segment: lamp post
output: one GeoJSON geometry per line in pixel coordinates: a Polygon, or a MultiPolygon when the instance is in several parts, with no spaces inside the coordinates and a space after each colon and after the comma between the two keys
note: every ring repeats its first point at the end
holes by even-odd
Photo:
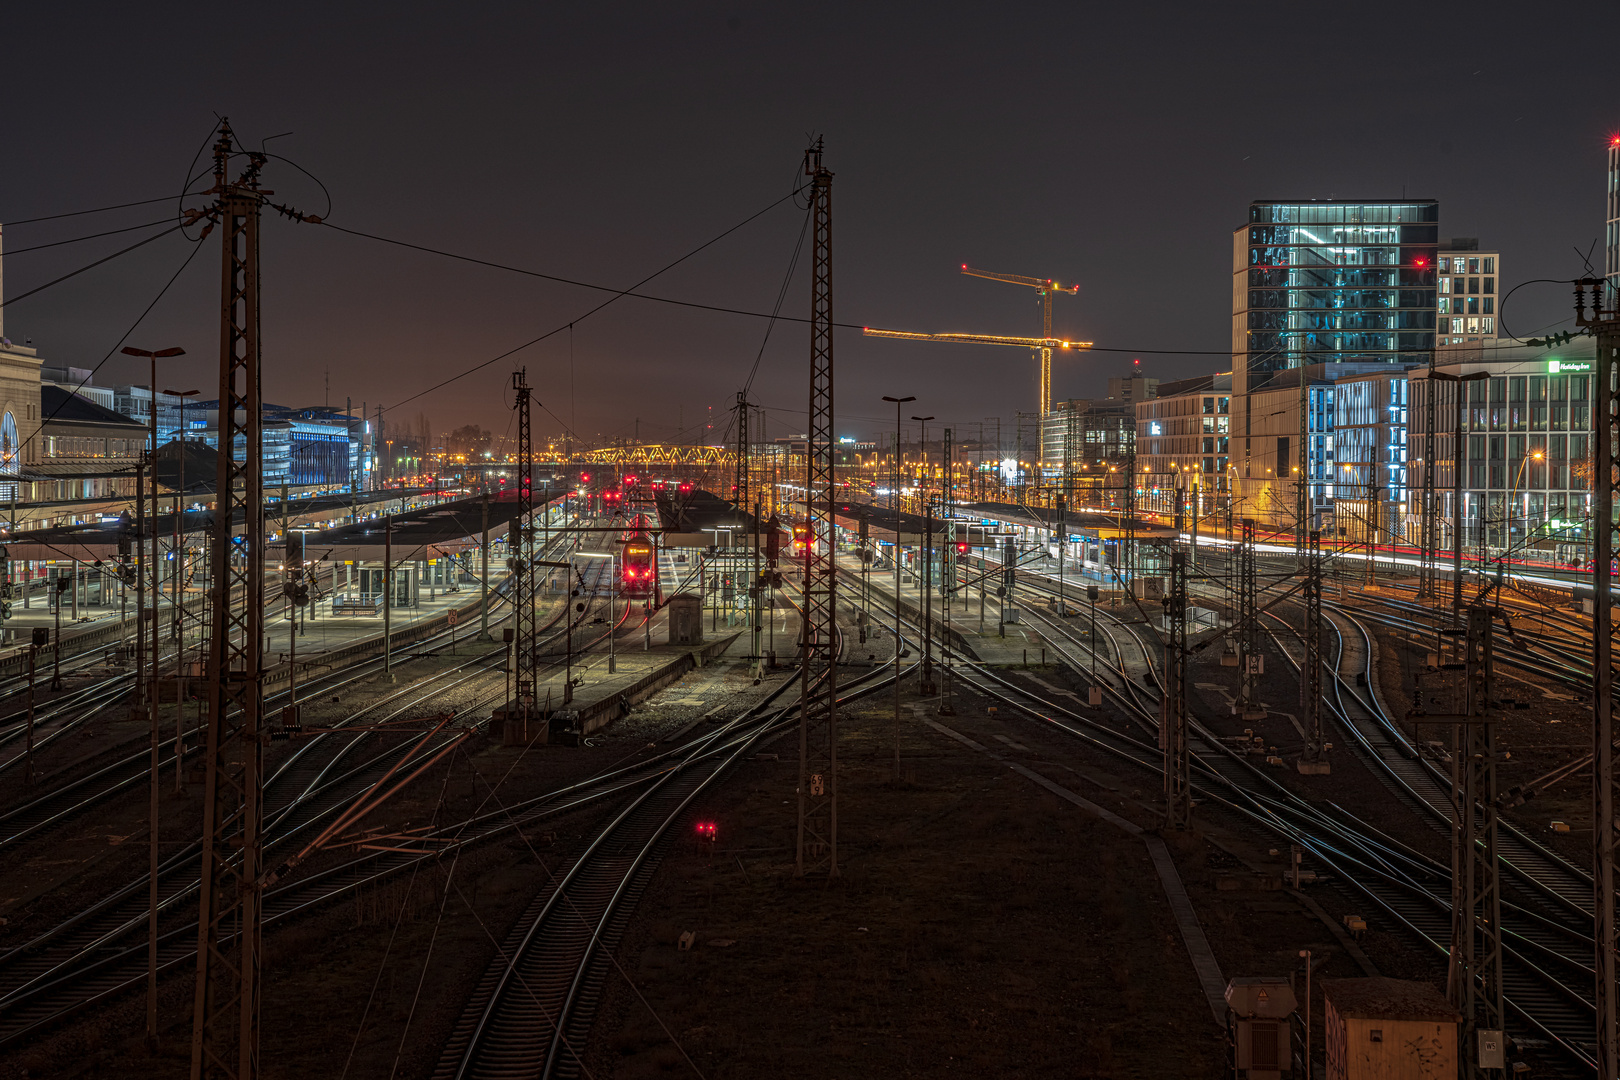
{"type": "MultiPolygon", "coordinates": [[[[1543,460],[1545,454],[1539,450],[1527,454],[1516,471],[1514,481],[1510,488],[1510,494],[1507,506],[1506,522],[1508,527],[1508,534],[1506,538],[1506,550],[1503,557],[1504,561],[1511,557],[1513,548],[1512,525],[1515,516],[1514,511],[1519,483],[1523,478],[1526,467],[1532,460],[1539,461],[1543,460]]],[[[1523,530],[1526,542],[1530,533],[1528,512],[1524,516],[1525,525],[1523,530]]]]}
{"type": "Polygon", "coordinates": [[[921,423],[920,442],[921,468],[918,493],[919,504],[923,507],[925,522],[923,552],[923,570],[920,581],[924,623],[924,658],[920,692],[926,696],[936,693],[933,675],[931,648],[931,596],[933,580],[932,541],[932,505],[929,492],[928,459],[926,445],[926,423],[936,418],[912,416],[912,420],[921,423]]]}
{"type": "MultiPolygon", "coordinates": [[[[170,389],[163,393],[179,399],[178,454],[178,476],[174,499],[175,520],[173,546],[175,565],[171,573],[171,594],[173,606],[172,632],[178,648],[183,641],[182,597],[183,593],[185,531],[183,527],[186,446],[184,412],[185,399],[201,394],[197,389],[179,391],[170,389]]],[[[177,675],[180,674],[181,655],[177,652],[176,664],[177,675]]],[[[155,475],[154,471],[154,497],[155,493],[155,475]]]]}
{"type": "Polygon", "coordinates": [[[1453,455],[1453,592],[1452,609],[1454,623],[1459,619],[1462,608],[1462,506],[1464,453],[1463,448],[1463,425],[1465,398],[1462,384],[1488,380],[1491,375],[1484,371],[1463,375],[1455,375],[1431,370],[1428,375],[1431,380],[1455,384],[1457,397],[1454,430],[1453,455]]]}
{"type": "MultiPolygon", "coordinates": [[[[185,349],[174,347],[153,351],[126,346],[120,351],[125,355],[148,358],[151,369],[149,388],[151,399],[150,450],[153,523],[151,552],[154,580],[149,687],[147,706],[150,734],[149,819],[149,902],[148,927],[147,1036],[148,1045],[155,1045],[158,1037],[157,974],[159,825],[160,743],[159,713],[156,689],[158,660],[157,598],[158,553],[157,548],[157,418],[156,359],[185,355],[185,349]]],[[[58,593],[56,656],[60,657],[60,597],[58,593]]],[[[141,617],[145,614],[137,604],[137,639],[142,640],[141,617]]],[[[60,689],[59,665],[52,684],[54,689],[60,689]]],[[[137,536],[137,543],[144,547],[145,536],[137,536]]],[[[142,682],[142,672],[137,672],[137,685],[142,682]]]]}
{"type": "Polygon", "coordinates": [[[901,776],[900,755],[900,733],[901,629],[900,525],[899,516],[899,459],[900,445],[901,405],[915,400],[915,396],[898,397],[884,396],[882,400],[896,404],[896,438],[891,470],[891,505],[893,512],[894,544],[893,548],[895,605],[894,654],[895,679],[894,684],[894,720],[893,724],[894,748],[893,781],[898,784],[901,776]]]}

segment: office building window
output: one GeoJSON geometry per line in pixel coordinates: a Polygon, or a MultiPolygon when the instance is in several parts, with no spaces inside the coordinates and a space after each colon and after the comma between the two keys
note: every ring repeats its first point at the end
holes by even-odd
{"type": "Polygon", "coordinates": [[[1479,293],[1479,279],[1476,277],[1470,277],[1468,280],[1468,292],[1471,294],[1475,294],[1479,293]]]}
{"type": "Polygon", "coordinates": [[[1464,293],[1465,279],[1461,277],[1457,277],[1453,279],[1453,293],[1459,295],[1464,293]]]}
{"type": "Polygon", "coordinates": [[[1442,315],[1449,314],[1450,308],[1450,302],[1448,297],[1440,297],[1438,300],[1438,312],[1442,315]]]}
{"type": "Polygon", "coordinates": [[[1468,260],[1468,273],[1473,274],[1479,273],[1479,259],[1475,257],[1470,257],[1468,260]]]}
{"type": "Polygon", "coordinates": [[[1482,298],[1482,313],[1487,314],[1494,314],[1494,297],[1487,296],[1482,298]]]}
{"type": "Polygon", "coordinates": [[[1485,257],[1483,261],[1483,272],[1487,274],[1492,274],[1495,272],[1494,257],[1485,257]]]}
{"type": "MultiPolygon", "coordinates": [[[[1449,271],[1450,267],[1450,258],[1442,256],[1438,262],[1438,268],[1441,273],[1445,273],[1449,271]]],[[[1445,287],[1443,282],[1441,288],[1445,287]]]]}
{"type": "Polygon", "coordinates": [[[1494,318],[1481,318],[1481,332],[1487,334],[1494,333],[1494,318]]]}
{"type": "Polygon", "coordinates": [[[1486,294],[1494,294],[1494,278],[1488,276],[1483,279],[1483,292],[1486,294]]]}

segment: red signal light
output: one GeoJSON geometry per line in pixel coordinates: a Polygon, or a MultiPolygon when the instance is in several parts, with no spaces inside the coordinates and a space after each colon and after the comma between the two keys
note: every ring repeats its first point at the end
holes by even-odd
{"type": "Polygon", "coordinates": [[[589,482],[591,478],[589,473],[582,473],[580,477],[582,482],[589,482]]]}
{"type": "Polygon", "coordinates": [[[695,830],[699,838],[712,842],[717,839],[717,828],[716,823],[706,821],[696,823],[695,830]]]}
{"type": "Polygon", "coordinates": [[[970,545],[964,541],[960,541],[956,543],[956,553],[959,555],[967,555],[970,551],[970,545]]]}

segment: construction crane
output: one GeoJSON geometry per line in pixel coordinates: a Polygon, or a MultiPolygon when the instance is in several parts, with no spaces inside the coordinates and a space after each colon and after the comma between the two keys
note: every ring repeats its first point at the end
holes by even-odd
{"type": "MultiPolygon", "coordinates": [[[[1052,411],[1051,390],[1051,358],[1054,350],[1085,349],[1092,347],[1093,342],[1071,341],[1052,338],[1051,326],[1052,296],[1058,293],[1073,295],[1078,291],[1078,286],[1064,286],[1054,280],[976,270],[963,263],[962,272],[970,276],[1030,286],[1040,290],[1043,314],[1042,337],[1026,337],[956,333],[928,334],[868,328],[862,329],[865,336],[906,340],[1019,346],[1033,349],[1039,361],[1039,414],[1043,419],[1052,411]]],[[[1038,461],[1044,463],[1044,447],[1042,443],[1037,454],[1038,461]]]]}
{"type": "MultiPolygon", "coordinates": [[[[1052,299],[1055,294],[1075,295],[1078,291],[1078,285],[1064,286],[1054,280],[979,270],[963,264],[960,271],[966,275],[991,280],[1028,286],[1038,290],[1042,309],[1042,321],[1041,340],[1052,339],[1052,299]]],[[[1043,418],[1052,411],[1051,392],[1051,369],[1052,347],[1043,345],[1036,347],[1040,364],[1039,383],[1039,414],[1043,418]]]]}

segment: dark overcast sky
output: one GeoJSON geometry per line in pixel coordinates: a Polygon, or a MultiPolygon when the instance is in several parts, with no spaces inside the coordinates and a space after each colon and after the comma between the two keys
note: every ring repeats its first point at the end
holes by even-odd
{"type": "MultiPolygon", "coordinates": [[[[1576,252],[1602,235],[1604,142],[1620,125],[1620,81],[1612,76],[1620,5],[1210,4],[419,4],[233,5],[221,26],[218,5],[35,4],[8,9],[0,220],[9,221],[175,192],[218,112],[229,116],[245,144],[291,131],[268,145],[323,180],[338,224],[574,278],[625,287],[783,196],[795,181],[807,132],[824,132],[835,181],[835,313],[841,321],[915,329],[1035,334],[1039,318],[1032,292],[960,276],[960,263],[1079,282],[1080,295],[1056,301],[1057,333],[1125,350],[1224,350],[1230,338],[1230,233],[1252,198],[1438,197],[1444,235],[1473,235],[1503,252],[1504,284],[1582,272],[1576,252]]],[[[328,368],[332,400],[392,404],[579,316],[601,295],[386,247],[316,227],[267,218],[263,248],[266,397],[287,404],[320,403],[328,368]]],[[[402,407],[442,428],[475,421],[504,433],[510,363],[523,362],[545,405],[583,434],[663,436],[732,400],[761,345],[763,322],[626,299],[551,340],[402,407]]],[[[1035,407],[1034,365],[1022,350],[880,342],[842,331],[836,347],[839,431],[875,433],[884,394],[917,394],[916,409],[962,425],[1035,407]]],[[[101,359],[187,255],[187,244],[173,236],[5,310],[6,336],[32,339],[50,361],[88,367],[101,359]]],[[[804,216],[787,202],[648,287],[663,296],[768,311],[804,216]]],[[[162,382],[215,394],[218,252],[214,239],[130,340],[191,351],[162,382]]],[[[753,396],[773,409],[771,435],[803,429],[808,331],[783,323],[767,347],[753,396]]],[[[141,236],[137,233],[7,258],[5,287],[11,296],[141,236]]],[[[162,206],[5,229],[7,250],[164,217],[162,206]]],[[[1131,354],[1096,354],[1058,362],[1057,396],[1100,394],[1131,354]]],[[[1522,335],[1566,317],[1567,288],[1527,287],[1507,312],[1522,335]]],[[[325,209],[320,190],[288,167],[272,165],[266,184],[307,210],[325,209]]],[[[1144,370],[1168,379],[1228,367],[1217,357],[1144,357],[1144,370]]],[[[809,284],[802,264],[785,311],[806,314],[809,284]]],[[[145,380],[115,359],[97,381],[145,380]]]]}

